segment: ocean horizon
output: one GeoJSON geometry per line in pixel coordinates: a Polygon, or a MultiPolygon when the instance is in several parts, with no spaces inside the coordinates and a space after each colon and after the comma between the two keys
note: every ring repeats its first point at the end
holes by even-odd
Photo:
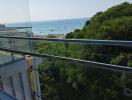
{"type": "Polygon", "coordinates": [[[89,18],[79,18],[77,19],[69,19],[57,20],[41,21],[31,21],[31,23],[17,23],[7,24],[7,26],[20,27],[27,26],[25,27],[31,26],[32,28],[32,32],[35,34],[33,35],[38,35],[42,36],[41,35],[43,36],[51,34],[65,34],[71,32],[72,32],[76,29],[82,29],[85,24],[88,19],[89,21],[89,18]]]}

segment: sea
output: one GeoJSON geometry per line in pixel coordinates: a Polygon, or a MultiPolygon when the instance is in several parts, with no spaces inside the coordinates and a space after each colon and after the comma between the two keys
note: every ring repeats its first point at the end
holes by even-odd
{"type": "MultiPolygon", "coordinates": [[[[40,36],[43,35],[41,36],[52,34],[65,34],[71,32],[72,32],[76,29],[82,29],[85,24],[88,19],[89,21],[89,18],[80,18],[78,19],[72,19],[58,20],[42,21],[35,21],[31,22],[32,32],[33,30],[34,35],[38,35],[40,36]]],[[[6,25],[8,26],[21,26],[25,24],[23,23],[13,23],[11,24],[6,25]]]]}

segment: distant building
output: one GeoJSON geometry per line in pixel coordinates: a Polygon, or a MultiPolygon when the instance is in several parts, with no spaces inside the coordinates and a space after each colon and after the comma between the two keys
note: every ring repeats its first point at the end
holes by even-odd
{"type": "Polygon", "coordinates": [[[0,24],[0,29],[3,28],[7,27],[3,24],[0,24]]]}

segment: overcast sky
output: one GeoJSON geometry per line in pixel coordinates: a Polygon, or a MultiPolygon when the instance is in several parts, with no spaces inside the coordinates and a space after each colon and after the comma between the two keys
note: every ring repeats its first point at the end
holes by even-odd
{"type": "Polygon", "coordinates": [[[81,18],[90,17],[97,13],[95,12],[103,11],[112,6],[115,5],[119,4],[126,1],[131,2],[132,2],[132,0],[29,0],[29,2],[28,4],[28,0],[0,0],[0,23],[16,22],[23,21],[28,21],[31,19],[32,21],[45,20],[63,19],[76,18],[81,18]]]}
{"type": "Polygon", "coordinates": [[[103,11],[112,6],[115,5],[119,4],[126,1],[132,2],[132,0],[30,0],[30,8],[33,21],[34,20],[46,20],[61,19],[74,18],[89,17],[93,16],[96,12],[103,11]]]}

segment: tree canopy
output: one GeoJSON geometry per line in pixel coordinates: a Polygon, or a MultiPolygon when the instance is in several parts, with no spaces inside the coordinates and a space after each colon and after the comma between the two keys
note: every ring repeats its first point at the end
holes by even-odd
{"type": "MultiPolygon", "coordinates": [[[[126,87],[131,88],[132,82],[132,76],[131,74],[127,74],[125,79],[122,80],[122,73],[105,70],[91,68],[86,66],[69,62],[63,61],[59,61],[55,59],[44,59],[44,62],[40,67],[41,74],[40,74],[42,94],[44,94],[46,98],[46,100],[132,100],[132,97],[129,97],[124,94],[124,84],[125,86],[126,87]]],[[[132,4],[126,2],[119,5],[110,8],[106,11],[102,12],[99,12],[86,22],[84,27],[82,28],[84,29],[77,29],[73,32],[68,33],[66,36],[67,39],[77,38],[78,39],[94,39],[117,40],[121,40],[132,41],[132,4]]],[[[70,44],[66,43],[62,44],[58,43],[49,43],[45,42],[43,43],[38,43],[37,48],[36,46],[37,51],[41,53],[45,53],[55,55],[59,55],[74,58],[82,59],[99,62],[119,65],[132,67],[132,47],[112,46],[102,46],[92,45],[70,44]]]]}

